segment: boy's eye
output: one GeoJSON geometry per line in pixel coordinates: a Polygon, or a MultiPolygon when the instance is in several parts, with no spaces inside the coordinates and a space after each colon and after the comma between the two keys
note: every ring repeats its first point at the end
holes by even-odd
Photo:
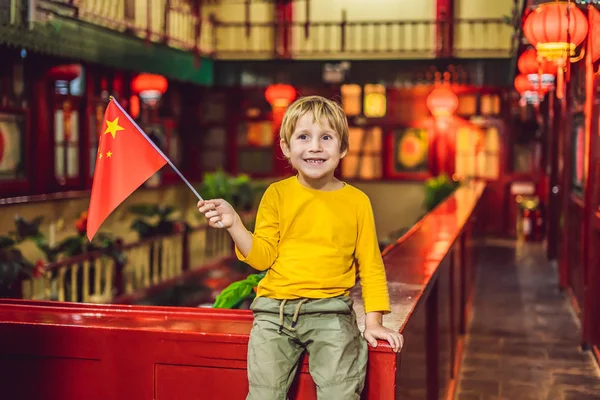
{"type": "Polygon", "coordinates": [[[306,134],[302,134],[298,136],[298,139],[303,140],[304,140],[308,137],[307,136],[306,134]]]}
{"type": "Polygon", "coordinates": [[[327,134],[323,136],[323,139],[327,140],[331,140],[332,138],[332,136],[327,134]]]}

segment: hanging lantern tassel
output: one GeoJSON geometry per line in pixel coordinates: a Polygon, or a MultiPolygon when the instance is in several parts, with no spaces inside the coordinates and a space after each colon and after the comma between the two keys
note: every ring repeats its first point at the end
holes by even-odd
{"type": "Polygon", "coordinates": [[[564,88],[565,72],[565,66],[561,64],[559,64],[557,71],[557,83],[556,96],[559,100],[564,98],[564,94],[565,86],[564,88]]]}

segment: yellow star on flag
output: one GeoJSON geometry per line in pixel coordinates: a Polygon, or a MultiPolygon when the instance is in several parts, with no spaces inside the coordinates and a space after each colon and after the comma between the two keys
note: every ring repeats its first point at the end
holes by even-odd
{"type": "Polygon", "coordinates": [[[106,156],[109,158],[111,158],[111,157],[113,153],[109,151],[106,153],[106,156]]]}
{"type": "Polygon", "coordinates": [[[103,154],[101,153],[99,153],[99,158],[102,159],[103,158],[103,154]]]}
{"type": "Polygon", "coordinates": [[[119,131],[124,130],[124,128],[118,125],[118,123],[119,117],[116,117],[112,122],[107,120],[106,121],[107,127],[104,133],[104,134],[109,133],[112,135],[113,139],[116,137],[116,133],[119,131]]]}

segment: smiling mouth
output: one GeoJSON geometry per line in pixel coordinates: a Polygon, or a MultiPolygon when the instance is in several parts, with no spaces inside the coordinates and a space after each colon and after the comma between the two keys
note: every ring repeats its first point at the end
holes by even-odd
{"type": "Polygon", "coordinates": [[[318,159],[312,158],[310,159],[304,159],[305,162],[312,164],[321,164],[325,162],[325,160],[323,159],[318,159]]]}

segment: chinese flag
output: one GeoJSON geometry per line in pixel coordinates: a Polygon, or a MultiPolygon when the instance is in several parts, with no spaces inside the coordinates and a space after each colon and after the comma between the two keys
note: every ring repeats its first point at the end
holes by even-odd
{"type": "Polygon", "coordinates": [[[113,210],[141,185],[166,164],[167,160],[115,100],[111,99],[106,109],[100,135],[87,222],[87,235],[90,242],[100,226],[113,210]]]}

